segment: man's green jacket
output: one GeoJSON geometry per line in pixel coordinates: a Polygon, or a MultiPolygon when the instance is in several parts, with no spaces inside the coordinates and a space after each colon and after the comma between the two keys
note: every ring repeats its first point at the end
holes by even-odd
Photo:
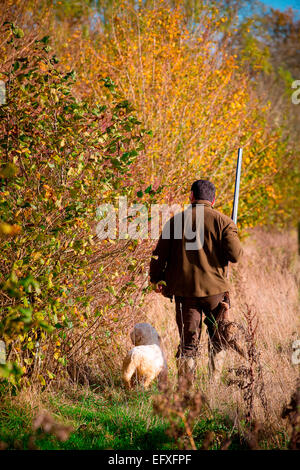
{"type": "Polygon", "coordinates": [[[162,280],[166,283],[163,292],[165,296],[204,297],[221,293],[229,290],[229,285],[227,277],[228,262],[236,263],[242,255],[242,248],[238,237],[237,228],[232,219],[212,208],[211,203],[205,200],[196,200],[190,207],[191,228],[198,236],[200,243],[196,248],[187,249],[188,244],[192,242],[191,233],[187,234],[183,212],[172,217],[165,226],[155,249],[152,254],[150,265],[150,282],[156,283],[162,280]],[[204,216],[202,220],[197,216],[196,224],[196,210],[198,205],[203,205],[204,216]],[[181,223],[182,237],[178,232],[178,227],[181,223]],[[203,235],[202,240],[199,235],[201,226],[203,235]]]}

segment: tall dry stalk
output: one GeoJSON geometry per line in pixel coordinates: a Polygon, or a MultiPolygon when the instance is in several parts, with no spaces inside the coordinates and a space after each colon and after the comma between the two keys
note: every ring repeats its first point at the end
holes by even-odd
{"type": "Polygon", "coordinates": [[[242,325],[238,325],[240,330],[243,332],[245,339],[248,364],[235,368],[229,369],[229,372],[233,372],[238,379],[228,379],[228,385],[237,385],[243,392],[243,396],[246,406],[246,420],[252,422],[255,416],[254,405],[254,399],[255,395],[260,399],[266,418],[268,417],[268,406],[265,391],[260,358],[260,353],[256,345],[256,335],[259,321],[258,321],[256,313],[253,313],[248,305],[245,314],[247,325],[246,330],[242,325]]]}

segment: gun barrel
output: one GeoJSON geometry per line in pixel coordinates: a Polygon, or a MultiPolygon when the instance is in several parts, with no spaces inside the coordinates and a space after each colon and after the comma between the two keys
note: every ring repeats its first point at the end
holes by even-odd
{"type": "Polygon", "coordinates": [[[234,200],[233,204],[232,217],[231,217],[235,224],[237,223],[238,206],[239,198],[240,178],[241,174],[242,156],[243,150],[244,149],[240,148],[238,150],[238,154],[237,165],[235,183],[234,200]]]}

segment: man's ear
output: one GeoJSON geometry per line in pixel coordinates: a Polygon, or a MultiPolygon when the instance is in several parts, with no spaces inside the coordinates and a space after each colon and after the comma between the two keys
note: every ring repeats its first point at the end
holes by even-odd
{"type": "Polygon", "coordinates": [[[213,206],[215,203],[215,195],[214,197],[211,205],[213,206]]]}

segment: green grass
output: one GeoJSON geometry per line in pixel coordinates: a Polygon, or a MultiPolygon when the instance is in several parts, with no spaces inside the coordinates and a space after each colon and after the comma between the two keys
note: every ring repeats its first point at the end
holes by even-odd
{"type": "MultiPolygon", "coordinates": [[[[139,388],[126,394],[122,389],[108,389],[99,394],[88,389],[80,388],[65,392],[47,393],[41,393],[39,405],[30,405],[15,398],[3,400],[0,406],[0,441],[5,442],[9,449],[28,449],[30,445],[30,436],[34,435],[35,447],[45,450],[69,449],[78,450],[88,449],[137,450],[158,450],[177,449],[177,444],[166,433],[169,425],[167,421],[153,413],[151,396],[158,390],[146,392],[139,388]],[[32,423],[35,414],[40,406],[49,411],[57,422],[72,425],[73,431],[66,442],[59,441],[55,436],[38,431],[34,434],[32,430],[32,423]]],[[[248,447],[241,440],[236,429],[233,429],[230,419],[215,412],[208,417],[202,417],[195,423],[193,434],[197,447],[200,448],[208,430],[214,432],[214,438],[211,449],[219,449],[222,441],[230,434],[232,442],[229,449],[244,449],[248,447]]],[[[282,435],[282,442],[286,439],[282,435]]]]}
{"type": "Polygon", "coordinates": [[[104,398],[95,394],[83,394],[78,400],[76,404],[61,404],[58,396],[52,400],[52,406],[57,409],[58,415],[71,422],[76,429],[67,442],[60,444],[60,448],[77,449],[149,449],[170,448],[167,437],[165,433],[166,425],[161,419],[152,413],[150,394],[137,391],[128,396],[123,393],[104,398]]]}
{"type": "MultiPolygon", "coordinates": [[[[38,448],[43,449],[126,449],[172,449],[172,444],[166,434],[167,424],[160,418],[152,413],[151,399],[150,394],[137,391],[128,396],[124,393],[106,397],[87,391],[79,393],[77,399],[67,400],[63,393],[48,396],[44,407],[50,411],[57,421],[71,424],[74,430],[67,442],[60,442],[54,436],[37,433],[35,442],[38,448]]],[[[10,448],[28,448],[29,437],[32,433],[31,426],[35,411],[28,405],[14,406],[7,400],[0,408],[0,441],[6,442],[10,448]]]]}

